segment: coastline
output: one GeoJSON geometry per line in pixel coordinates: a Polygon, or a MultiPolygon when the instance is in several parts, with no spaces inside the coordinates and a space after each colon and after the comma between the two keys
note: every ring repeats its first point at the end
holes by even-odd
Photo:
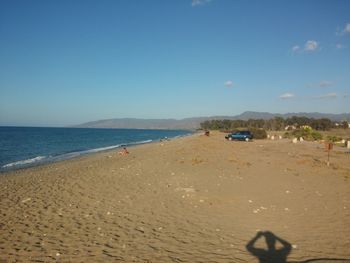
{"type": "Polygon", "coordinates": [[[350,259],[349,244],[350,228],[347,223],[350,213],[350,170],[348,166],[349,156],[344,153],[332,153],[330,166],[325,165],[326,155],[323,149],[307,143],[295,145],[286,140],[275,141],[233,142],[225,141],[222,133],[214,133],[208,137],[197,134],[164,141],[128,147],[130,154],[125,156],[117,155],[118,149],[81,156],[73,159],[7,172],[0,174],[0,223],[0,261],[33,262],[37,260],[48,262],[102,262],[119,260],[123,262],[175,262],[179,261],[196,262],[253,262],[257,260],[245,247],[258,230],[268,230],[288,241],[293,248],[287,260],[300,261],[321,258],[350,259]]]}
{"type": "MultiPolygon", "coordinates": [[[[177,135],[170,134],[170,137],[167,133],[167,131],[171,132],[175,130],[168,130],[164,132],[164,137],[157,137],[150,135],[135,141],[129,138],[124,138],[125,140],[119,138],[111,140],[108,144],[104,143],[100,145],[97,144],[77,145],[64,150],[57,144],[50,145],[51,149],[44,151],[38,151],[38,149],[34,149],[35,155],[31,152],[27,152],[27,155],[19,155],[5,162],[5,157],[0,164],[0,175],[7,172],[22,169],[39,166],[71,159],[77,158],[81,156],[90,155],[96,153],[120,149],[124,147],[131,147],[139,145],[151,143],[166,139],[173,139],[194,134],[194,132],[182,130],[183,134],[177,135]]],[[[32,145],[26,145],[27,149],[37,148],[32,145]]],[[[131,129],[118,129],[118,131],[128,131],[131,129]]],[[[58,138],[64,142],[68,138],[58,138]]],[[[146,130],[154,132],[159,130],[146,130]]],[[[63,130],[67,128],[55,128],[63,130]]],[[[5,149],[4,155],[8,154],[5,149]]],[[[11,150],[17,146],[13,145],[11,150]]],[[[13,127],[18,129],[23,127],[13,127]]],[[[44,129],[53,129],[51,128],[41,128],[44,129]]],[[[38,129],[36,126],[32,129],[38,129]]],[[[94,140],[94,138],[89,138],[90,140],[94,140]]],[[[105,134],[101,135],[105,137],[105,134]]],[[[155,135],[160,136],[161,134],[155,135]]],[[[134,131],[139,129],[132,130],[134,131]]]]}

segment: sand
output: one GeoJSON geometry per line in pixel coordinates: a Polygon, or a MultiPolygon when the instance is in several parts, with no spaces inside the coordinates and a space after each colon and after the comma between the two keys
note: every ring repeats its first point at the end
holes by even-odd
{"type": "MultiPolygon", "coordinates": [[[[322,144],[305,142],[293,144],[288,140],[256,140],[252,142],[233,142],[224,140],[224,134],[215,133],[208,136],[198,135],[129,148],[130,154],[125,156],[118,155],[116,151],[102,153],[38,167],[0,174],[0,262],[214,262],[258,262],[259,254],[255,256],[245,248],[259,231],[270,231],[266,236],[283,239],[290,247],[284,258],[278,258],[278,253],[268,249],[264,238],[259,238],[254,246],[267,249],[270,257],[266,262],[299,262],[314,259],[350,259],[350,154],[335,148],[331,153],[331,164],[327,166],[327,155],[322,144]]],[[[287,247],[279,241],[276,248],[287,247]]]]}

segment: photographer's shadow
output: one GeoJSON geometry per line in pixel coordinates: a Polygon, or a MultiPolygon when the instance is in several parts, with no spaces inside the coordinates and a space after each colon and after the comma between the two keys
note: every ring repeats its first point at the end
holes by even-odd
{"type": "Polygon", "coordinates": [[[287,263],[287,258],[290,253],[292,249],[291,244],[279,237],[273,234],[272,232],[267,231],[265,232],[258,232],[254,238],[246,244],[246,249],[253,255],[258,258],[260,263],[287,263]],[[264,237],[266,244],[267,248],[257,248],[255,245],[258,240],[264,237]],[[276,247],[278,241],[280,244],[278,247],[276,247]]]}

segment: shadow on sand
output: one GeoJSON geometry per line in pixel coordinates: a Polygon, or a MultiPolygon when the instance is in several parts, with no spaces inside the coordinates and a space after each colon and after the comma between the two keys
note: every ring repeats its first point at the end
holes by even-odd
{"type": "Polygon", "coordinates": [[[256,236],[251,240],[247,243],[246,247],[247,251],[254,255],[258,259],[260,263],[313,263],[311,262],[320,263],[350,263],[350,259],[323,258],[304,260],[306,261],[287,261],[287,256],[291,253],[292,249],[292,245],[288,242],[269,231],[264,232],[257,232],[256,236]],[[262,248],[256,247],[256,244],[260,238],[263,238],[266,244],[265,247],[267,248],[262,248]]]}

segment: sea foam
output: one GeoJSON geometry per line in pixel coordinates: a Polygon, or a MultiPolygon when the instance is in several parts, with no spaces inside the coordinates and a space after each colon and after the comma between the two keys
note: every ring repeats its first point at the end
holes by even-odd
{"type": "Polygon", "coordinates": [[[33,163],[41,161],[47,158],[46,156],[37,156],[37,157],[29,159],[23,160],[18,161],[3,165],[2,168],[8,168],[16,166],[20,166],[24,165],[33,164],[33,163]]]}

